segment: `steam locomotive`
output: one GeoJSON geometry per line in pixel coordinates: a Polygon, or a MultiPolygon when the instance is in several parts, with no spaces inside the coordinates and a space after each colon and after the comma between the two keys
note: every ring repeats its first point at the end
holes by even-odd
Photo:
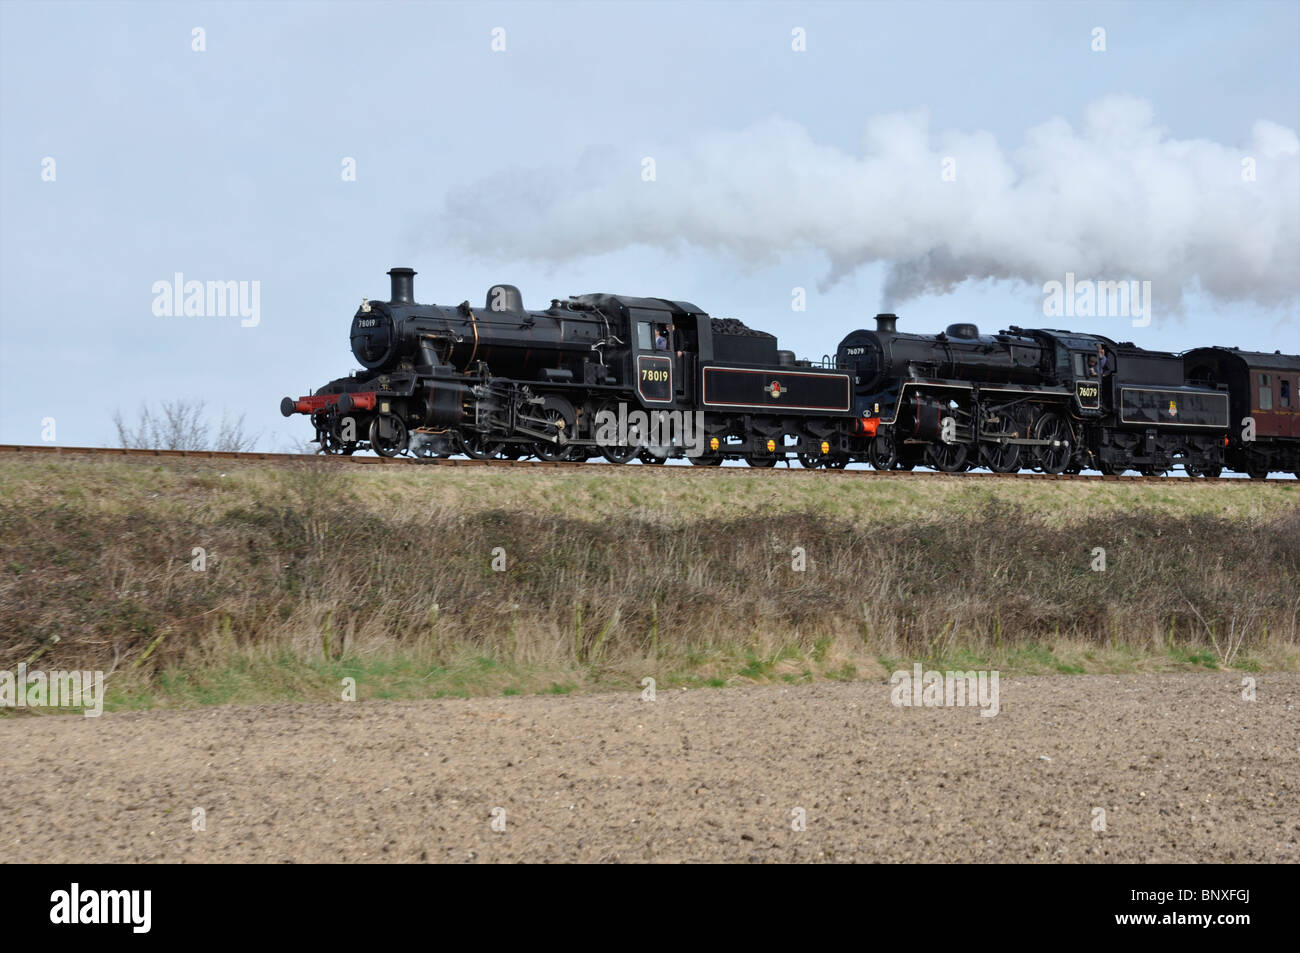
{"type": "Polygon", "coordinates": [[[383,456],[521,458],[576,462],[600,455],[613,463],[657,463],[682,455],[698,466],[716,466],[728,458],[767,468],[793,456],[805,467],[841,468],[857,461],[885,470],[928,466],[951,473],[978,466],[993,470],[1159,474],[1180,466],[1191,476],[1216,477],[1226,468],[1260,478],[1272,471],[1300,472],[1300,357],[1213,347],[1177,354],[1145,350],[1095,334],[1013,327],[991,336],[964,322],[932,335],[899,332],[896,314],[877,314],[875,330],[854,330],[822,361],[799,360],[772,336],[733,319],[714,318],[690,302],[603,294],[554,299],[546,310],[528,310],[514,285],[493,285],[482,307],[421,305],[414,301],[412,268],[392,268],[389,301],[364,301],[351,322],[351,352],[364,369],[280,406],[284,415],[308,414],[322,452],[348,454],[368,448],[383,456]]]}

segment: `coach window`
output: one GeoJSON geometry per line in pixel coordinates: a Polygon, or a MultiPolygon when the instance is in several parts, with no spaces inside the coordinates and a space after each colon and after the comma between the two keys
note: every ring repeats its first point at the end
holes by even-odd
{"type": "Polygon", "coordinates": [[[646,351],[653,350],[654,346],[651,323],[642,321],[637,323],[637,333],[638,349],[646,351]]]}
{"type": "Polygon", "coordinates": [[[1280,379],[1279,383],[1280,391],[1280,407],[1288,409],[1291,405],[1290,380],[1286,379],[1280,379]]]}
{"type": "Polygon", "coordinates": [[[1263,410],[1272,410],[1272,393],[1271,376],[1267,374],[1260,374],[1258,378],[1259,382],[1259,389],[1258,387],[1259,398],[1258,409],[1263,410]]]}
{"type": "Polygon", "coordinates": [[[1273,378],[1267,374],[1260,374],[1260,411],[1269,411],[1273,410],[1273,378]]]}

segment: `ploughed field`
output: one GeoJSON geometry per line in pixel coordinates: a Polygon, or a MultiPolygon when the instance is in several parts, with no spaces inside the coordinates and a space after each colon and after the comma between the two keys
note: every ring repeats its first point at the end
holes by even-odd
{"type": "Polygon", "coordinates": [[[1035,677],[1001,679],[996,716],[984,718],[976,707],[901,707],[891,704],[889,685],[876,681],[658,691],[651,702],[634,693],[248,706],[0,719],[0,826],[11,858],[59,862],[308,861],[870,861],[1293,862],[1300,858],[1300,675],[1260,674],[1253,701],[1245,700],[1239,672],[1035,677]]]}

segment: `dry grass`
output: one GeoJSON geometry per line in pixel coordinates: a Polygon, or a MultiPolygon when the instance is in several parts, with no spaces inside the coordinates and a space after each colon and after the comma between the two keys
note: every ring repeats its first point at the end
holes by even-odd
{"type": "Polygon", "coordinates": [[[38,657],[43,667],[109,667],[118,658],[117,684],[156,701],[214,673],[239,673],[240,688],[198,694],[203,698],[302,696],[333,689],[341,672],[362,674],[370,694],[565,689],[615,682],[633,687],[644,674],[673,681],[875,676],[910,657],[1010,665],[1014,670],[1108,671],[1193,665],[1294,667],[1300,604],[1300,493],[1295,486],[1179,481],[1161,485],[847,478],[810,473],[658,472],[636,467],[539,470],[300,466],[117,461],[72,458],[0,461],[0,668],[38,657]],[[1107,571],[1091,571],[1094,546],[1106,548],[1107,571]],[[207,550],[206,572],[189,568],[196,545],[207,550]],[[806,572],[792,570],[794,548],[806,551],[806,572]],[[491,569],[496,548],[505,549],[506,572],[491,569]]]}

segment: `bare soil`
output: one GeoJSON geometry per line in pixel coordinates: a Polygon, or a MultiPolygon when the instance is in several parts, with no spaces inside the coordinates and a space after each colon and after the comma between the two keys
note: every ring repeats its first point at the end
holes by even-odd
{"type": "Polygon", "coordinates": [[[888,684],[869,682],[660,692],[653,703],[636,694],[234,707],[78,716],[17,716],[0,719],[0,840],[7,858],[24,861],[152,862],[555,861],[1296,862],[1300,852],[1300,675],[1258,675],[1256,701],[1243,700],[1241,673],[1044,677],[1001,680],[1000,714],[982,718],[977,708],[901,708],[890,705],[888,684]],[[193,830],[194,808],[203,808],[206,830],[193,830]],[[492,829],[495,808],[504,808],[504,832],[492,829]],[[1094,830],[1097,807],[1105,810],[1105,831],[1094,830]],[[806,830],[791,826],[800,807],[806,813],[806,830]]]}

